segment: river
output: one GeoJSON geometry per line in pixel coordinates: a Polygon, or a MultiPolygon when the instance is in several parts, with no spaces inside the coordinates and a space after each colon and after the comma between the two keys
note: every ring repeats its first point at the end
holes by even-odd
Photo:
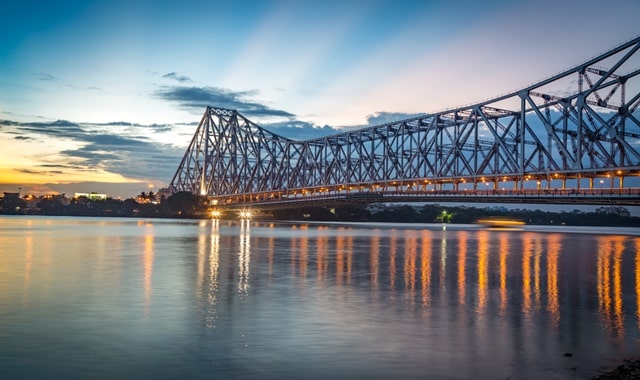
{"type": "Polygon", "coordinates": [[[638,356],[640,344],[640,228],[528,227],[511,230],[485,229],[475,225],[273,223],[237,221],[2,216],[0,220],[0,379],[113,379],[299,379],[415,379],[588,379],[604,367],[617,366],[623,358],[638,356]]]}

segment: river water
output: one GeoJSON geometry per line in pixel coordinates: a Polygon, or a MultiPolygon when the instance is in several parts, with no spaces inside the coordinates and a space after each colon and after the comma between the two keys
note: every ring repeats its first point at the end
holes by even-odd
{"type": "Polygon", "coordinates": [[[438,379],[588,379],[602,368],[618,365],[623,358],[639,356],[640,344],[640,229],[550,228],[527,226],[521,230],[489,230],[473,225],[319,224],[100,218],[32,217],[0,217],[0,379],[78,378],[229,379],[361,379],[415,378],[438,379]]]}

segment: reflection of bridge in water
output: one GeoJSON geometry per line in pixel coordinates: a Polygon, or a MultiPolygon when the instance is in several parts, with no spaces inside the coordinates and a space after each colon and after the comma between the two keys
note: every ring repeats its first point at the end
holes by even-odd
{"type": "Polygon", "coordinates": [[[296,207],[303,203],[423,201],[613,204],[635,205],[640,204],[640,77],[640,36],[580,65],[518,91],[476,104],[386,124],[304,141],[297,141],[277,135],[255,124],[236,111],[208,107],[170,185],[171,192],[186,191],[210,197],[212,204],[228,208],[259,207],[296,207]]]}

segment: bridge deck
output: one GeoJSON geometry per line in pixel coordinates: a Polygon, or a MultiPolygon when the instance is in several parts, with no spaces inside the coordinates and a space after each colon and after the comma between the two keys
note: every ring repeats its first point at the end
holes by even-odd
{"type": "Polygon", "coordinates": [[[244,208],[275,209],[317,205],[332,205],[344,203],[371,203],[418,202],[443,203],[449,202],[458,203],[505,203],[550,204],[601,205],[615,205],[640,206],[640,188],[628,188],[626,189],[568,189],[512,190],[490,190],[462,191],[446,190],[434,191],[376,192],[325,193],[311,193],[281,194],[272,196],[265,194],[247,194],[242,196],[228,197],[211,197],[212,204],[225,208],[233,209],[244,208]]]}

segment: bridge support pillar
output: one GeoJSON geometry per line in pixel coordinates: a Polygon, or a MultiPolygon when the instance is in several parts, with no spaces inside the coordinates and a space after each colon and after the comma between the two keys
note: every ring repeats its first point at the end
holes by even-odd
{"type": "Polygon", "coordinates": [[[621,176],[619,178],[619,189],[622,190],[623,188],[624,178],[625,177],[621,176]]]}
{"type": "Polygon", "coordinates": [[[590,178],[589,181],[589,189],[592,190],[593,190],[593,188],[594,178],[590,178]]]}
{"type": "Polygon", "coordinates": [[[562,190],[566,190],[566,178],[563,178],[561,181],[561,188],[562,190]]]}

